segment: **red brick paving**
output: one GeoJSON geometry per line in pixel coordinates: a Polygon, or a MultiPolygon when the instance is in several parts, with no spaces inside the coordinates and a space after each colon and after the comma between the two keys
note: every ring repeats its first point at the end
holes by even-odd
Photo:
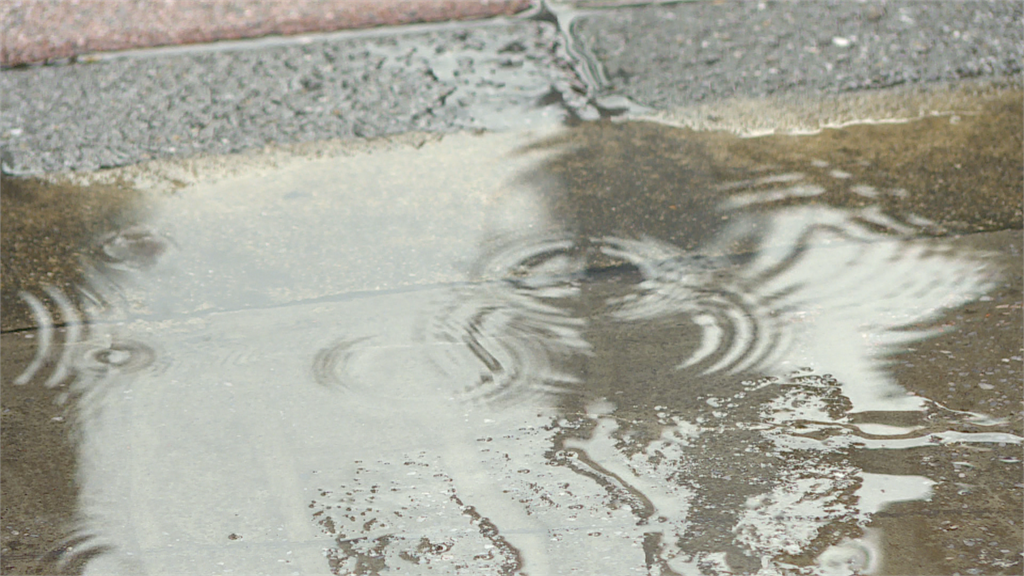
{"type": "Polygon", "coordinates": [[[514,14],[531,6],[532,0],[0,0],[0,66],[11,66],[67,58],[85,53],[257,37],[276,34],[285,35],[422,22],[475,19],[514,14]]]}

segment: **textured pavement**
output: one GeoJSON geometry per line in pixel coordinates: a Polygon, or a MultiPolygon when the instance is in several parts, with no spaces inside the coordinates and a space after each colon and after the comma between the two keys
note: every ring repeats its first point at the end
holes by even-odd
{"type": "Polygon", "coordinates": [[[720,3],[698,2],[596,13],[580,20],[574,32],[602,63],[605,74],[603,92],[627,97],[647,107],[664,108],[738,96],[759,97],[794,91],[842,92],[981,77],[1018,75],[1024,62],[1024,32],[1020,25],[1024,13],[1021,2],[967,2],[770,2],[720,3]]]}
{"type": "Polygon", "coordinates": [[[1019,79],[1023,52],[1020,2],[1001,0],[993,2],[929,2],[685,3],[676,5],[579,9],[560,5],[552,12],[471,23],[459,23],[174,48],[99,57],[91,62],[7,70],[0,77],[3,98],[0,132],[4,171],[15,175],[129,165],[147,159],[249,150],[268,145],[337,138],[367,137],[410,131],[450,132],[470,128],[501,129],[568,115],[589,118],[645,107],[661,110],[736,97],[836,94],[900,85],[919,86],[970,78],[1019,79]]]}
{"type": "Polygon", "coordinates": [[[95,63],[9,71],[0,80],[7,96],[0,134],[13,157],[14,171],[34,173],[112,167],[160,157],[236,152],[275,143],[289,143],[336,138],[371,137],[410,131],[447,131],[471,128],[501,128],[506,119],[527,119],[543,96],[553,90],[568,90],[572,70],[557,50],[558,37],[552,26],[534,22],[511,22],[334,39],[259,48],[120,58],[95,63]]]}

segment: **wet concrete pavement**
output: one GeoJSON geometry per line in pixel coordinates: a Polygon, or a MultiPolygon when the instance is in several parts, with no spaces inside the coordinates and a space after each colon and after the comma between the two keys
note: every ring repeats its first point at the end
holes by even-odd
{"type": "MultiPolygon", "coordinates": [[[[75,155],[75,138],[47,149],[6,145],[12,171],[80,170],[2,181],[2,395],[3,573],[302,574],[455,573],[522,574],[1015,574],[1021,568],[1022,452],[1022,105],[1016,76],[846,94],[795,92],[776,99],[738,92],[641,112],[650,120],[578,122],[615,101],[584,72],[608,57],[584,63],[544,19],[423,33],[413,51],[381,39],[338,40],[337,49],[393,50],[380,60],[418,95],[417,65],[463,97],[439,125],[410,126],[402,114],[374,110],[393,137],[327,141],[317,119],[298,143],[241,153],[139,162],[134,147],[110,141],[98,153],[122,146],[121,168],[88,173],[90,153],[75,155]],[[800,136],[737,137],[741,134],[848,123],[829,105],[864,119],[916,118],[908,122],[861,124],[800,136]],[[496,54],[522,58],[519,79],[485,93],[475,72],[501,69],[496,54]],[[445,52],[458,43],[480,59],[439,76],[445,52]],[[693,130],[705,121],[724,131],[693,130]]],[[[201,55],[170,56],[4,73],[23,103],[40,77],[89,79],[118,63],[127,83],[155,65],[184,70],[201,55]]],[[[629,17],[577,17],[580,27],[645,22],[650,10],[726,10],[702,4],[625,10],[629,17]]],[[[331,51],[306,46],[234,54],[258,69],[284,53],[317,62],[331,51]]],[[[251,129],[261,114],[225,108],[247,141],[224,150],[243,150],[270,138],[251,129]]],[[[361,63],[321,89],[333,98],[361,63]]],[[[192,137],[189,152],[216,150],[207,138],[192,137]]],[[[394,108],[419,106],[398,88],[394,108]]],[[[877,20],[904,13],[891,3],[877,20]]],[[[97,103],[110,92],[84,90],[97,103]]]]}

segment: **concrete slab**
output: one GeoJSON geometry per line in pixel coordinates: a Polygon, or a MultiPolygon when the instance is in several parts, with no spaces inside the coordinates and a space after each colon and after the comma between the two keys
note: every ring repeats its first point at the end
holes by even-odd
{"type": "Polygon", "coordinates": [[[216,0],[199,2],[90,0],[80,0],[73,3],[35,0],[26,2],[5,2],[0,8],[0,64],[5,67],[72,58],[88,53],[261,37],[269,35],[289,35],[369,27],[483,18],[513,14],[530,7],[530,0],[402,0],[398,1],[338,0],[216,0]]]}

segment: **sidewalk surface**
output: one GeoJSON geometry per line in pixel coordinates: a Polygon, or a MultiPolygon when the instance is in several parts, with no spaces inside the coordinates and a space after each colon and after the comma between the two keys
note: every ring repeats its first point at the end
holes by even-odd
{"type": "Polygon", "coordinates": [[[69,58],[86,53],[259,37],[269,35],[284,35],[427,22],[476,19],[516,13],[528,7],[531,0],[164,0],[10,0],[0,7],[0,66],[13,66],[69,58]]]}

